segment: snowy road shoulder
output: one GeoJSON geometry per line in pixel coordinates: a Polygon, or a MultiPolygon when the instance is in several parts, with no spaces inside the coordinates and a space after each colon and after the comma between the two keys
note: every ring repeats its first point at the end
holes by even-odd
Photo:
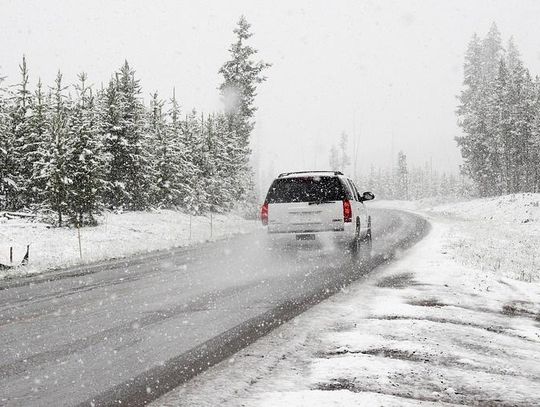
{"type": "MultiPolygon", "coordinates": [[[[473,262],[465,261],[457,241],[467,242],[473,249],[482,244],[483,228],[478,231],[480,239],[476,239],[468,220],[432,210],[430,217],[432,232],[399,261],[366,277],[342,292],[319,304],[219,365],[156,401],[153,406],[196,406],[226,405],[267,406],[286,405],[301,406],[362,405],[371,406],[469,404],[527,406],[540,404],[540,289],[539,284],[508,278],[504,264],[499,268],[480,268],[473,262]]],[[[508,244],[500,255],[519,256],[523,246],[508,244]]]]}
{"type": "Polygon", "coordinates": [[[74,228],[54,228],[47,224],[16,218],[11,220],[0,216],[0,264],[9,264],[9,248],[13,246],[13,263],[19,263],[25,254],[27,245],[30,245],[29,265],[9,270],[0,271],[0,278],[37,274],[51,269],[68,267],[138,254],[184,246],[227,237],[239,233],[251,232],[259,227],[258,222],[246,220],[234,214],[206,216],[191,216],[184,213],[170,210],[158,210],[146,212],[105,213],[98,226],[80,228],[81,245],[79,250],[78,231],[74,228]]]}

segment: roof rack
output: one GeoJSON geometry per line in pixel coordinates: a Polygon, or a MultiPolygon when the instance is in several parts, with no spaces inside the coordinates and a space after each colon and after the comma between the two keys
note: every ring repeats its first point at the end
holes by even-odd
{"type": "Polygon", "coordinates": [[[322,171],[318,170],[320,171],[306,171],[288,172],[279,174],[278,178],[279,178],[290,175],[296,174],[315,173],[331,173],[335,175],[342,175],[344,174],[340,171],[322,171]]]}

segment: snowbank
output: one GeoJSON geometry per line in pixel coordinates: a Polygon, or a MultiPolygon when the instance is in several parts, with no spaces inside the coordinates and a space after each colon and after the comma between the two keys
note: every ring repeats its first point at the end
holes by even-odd
{"type": "Polygon", "coordinates": [[[454,226],[448,230],[448,247],[456,253],[456,260],[463,264],[489,271],[496,275],[532,282],[540,280],[540,193],[524,193],[504,196],[441,204],[439,200],[401,201],[381,201],[370,204],[377,207],[407,210],[445,222],[451,222],[454,226]],[[460,232],[456,234],[456,227],[460,232]]]}
{"type": "Polygon", "coordinates": [[[26,251],[26,246],[30,245],[29,265],[9,271],[0,271],[0,277],[41,272],[53,268],[65,267],[100,260],[122,257],[133,254],[187,245],[250,231],[257,227],[257,222],[245,220],[235,214],[223,215],[213,215],[211,222],[209,217],[199,216],[190,216],[179,212],[168,210],[161,210],[150,212],[106,213],[97,227],[85,227],[80,230],[82,255],[81,260],[77,230],[70,228],[54,228],[47,224],[19,219],[8,219],[0,216],[0,263],[9,264],[9,248],[14,247],[14,262],[20,262],[26,251]]]}
{"type": "Polygon", "coordinates": [[[537,229],[540,221],[540,193],[526,193],[522,194],[515,194],[498,197],[480,199],[464,202],[449,204],[438,205],[431,210],[435,213],[439,213],[474,221],[480,220],[508,224],[518,224],[537,223],[532,227],[537,229]]]}
{"type": "Polygon", "coordinates": [[[540,285],[507,277],[520,277],[511,263],[502,261],[497,270],[479,266],[494,256],[512,259],[533,272],[532,258],[523,252],[522,234],[526,234],[537,255],[540,242],[537,203],[538,195],[522,195],[437,206],[423,211],[433,225],[430,234],[396,263],[375,271],[343,291],[309,310],[237,354],[156,401],[152,406],[277,406],[357,406],[540,405],[540,285]],[[505,244],[492,247],[494,236],[505,244]],[[457,242],[467,246],[466,251],[457,242]],[[473,260],[475,254],[483,257],[473,260]]]}
{"type": "Polygon", "coordinates": [[[456,259],[463,264],[479,268],[490,272],[497,276],[503,276],[530,282],[540,281],[540,194],[517,194],[500,197],[480,199],[456,204],[449,204],[437,206],[428,210],[428,215],[454,223],[455,227],[450,229],[448,246],[456,255],[456,259]],[[454,232],[458,229],[459,233],[454,232]]]}

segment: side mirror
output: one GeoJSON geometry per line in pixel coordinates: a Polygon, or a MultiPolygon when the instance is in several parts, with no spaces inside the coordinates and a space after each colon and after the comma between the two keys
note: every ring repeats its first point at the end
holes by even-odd
{"type": "Polygon", "coordinates": [[[375,199],[375,195],[373,193],[369,192],[365,192],[362,194],[361,201],[369,201],[375,199]]]}

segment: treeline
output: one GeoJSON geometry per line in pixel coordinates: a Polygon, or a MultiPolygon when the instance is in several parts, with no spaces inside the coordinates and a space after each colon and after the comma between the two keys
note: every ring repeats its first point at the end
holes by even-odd
{"type": "Polygon", "coordinates": [[[148,105],[144,105],[140,83],[127,61],[112,76],[107,86],[99,89],[89,86],[86,74],[81,73],[77,85],[66,86],[59,71],[53,86],[46,87],[39,81],[34,89],[30,89],[28,68],[24,57],[21,65],[19,84],[0,91],[0,208],[8,210],[28,210],[54,213],[58,225],[95,223],[95,218],[104,208],[134,210],[144,210],[151,207],[176,208],[195,213],[227,210],[240,201],[252,199],[253,189],[249,158],[249,137],[253,128],[254,100],[256,85],[264,80],[260,72],[269,65],[251,60],[256,51],[244,43],[250,36],[248,22],[242,17],[234,31],[237,39],[230,48],[231,58],[219,69],[224,79],[219,89],[226,100],[226,110],[222,113],[205,114],[192,111],[183,114],[173,90],[171,99],[165,101],[156,93],[152,94],[148,105]]]}
{"type": "Polygon", "coordinates": [[[482,39],[475,34],[469,43],[465,59],[464,72],[464,88],[459,97],[460,103],[457,113],[464,135],[456,138],[464,160],[464,169],[474,182],[480,195],[485,196],[521,192],[540,192],[540,79],[537,75],[533,80],[529,71],[524,65],[517,48],[512,39],[503,47],[500,34],[496,26],[492,26],[486,37],[482,39]]]}
{"type": "Polygon", "coordinates": [[[358,177],[357,182],[364,189],[374,192],[378,199],[401,200],[414,200],[437,197],[446,198],[454,198],[471,196],[471,188],[470,181],[464,176],[458,176],[452,173],[441,172],[434,169],[430,162],[422,166],[415,166],[409,167],[405,153],[399,151],[396,163],[392,168],[377,168],[371,166],[369,173],[358,177]]]}

